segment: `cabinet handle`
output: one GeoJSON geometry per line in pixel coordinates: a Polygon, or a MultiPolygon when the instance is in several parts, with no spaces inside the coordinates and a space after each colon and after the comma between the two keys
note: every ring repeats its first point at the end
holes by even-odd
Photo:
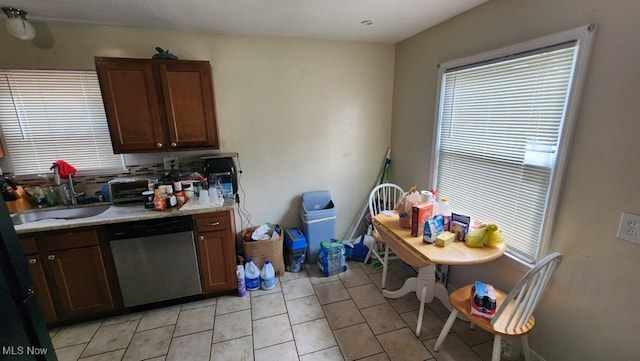
{"type": "Polygon", "coordinates": [[[178,147],[177,146],[177,143],[171,143],[171,147],[174,148],[178,147]]]}
{"type": "Polygon", "coordinates": [[[161,143],[157,143],[156,146],[158,148],[163,148],[163,144],[161,143]]]}
{"type": "Polygon", "coordinates": [[[48,260],[52,260],[51,261],[55,259],[56,256],[54,255],[48,255],[48,260]]]}
{"type": "Polygon", "coordinates": [[[204,236],[200,235],[199,238],[199,240],[203,241],[205,238],[204,236]]]}
{"type": "Polygon", "coordinates": [[[28,260],[28,263],[32,265],[37,263],[37,259],[36,258],[32,258],[28,260]]]}
{"type": "Polygon", "coordinates": [[[215,222],[207,224],[207,226],[216,226],[220,225],[220,222],[218,221],[216,222],[215,222]]]}

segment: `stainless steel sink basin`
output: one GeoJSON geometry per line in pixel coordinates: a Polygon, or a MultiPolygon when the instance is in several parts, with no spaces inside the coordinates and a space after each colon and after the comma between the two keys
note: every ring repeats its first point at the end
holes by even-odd
{"type": "Polygon", "coordinates": [[[102,213],[109,209],[112,205],[96,205],[98,206],[68,207],[62,208],[41,210],[11,215],[12,221],[14,225],[21,225],[30,222],[39,221],[45,219],[75,219],[91,217],[102,213]]]}

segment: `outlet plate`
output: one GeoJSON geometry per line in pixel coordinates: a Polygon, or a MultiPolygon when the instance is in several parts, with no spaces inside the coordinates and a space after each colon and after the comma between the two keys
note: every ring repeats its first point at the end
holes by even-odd
{"type": "Polygon", "coordinates": [[[163,160],[164,168],[165,170],[169,170],[178,169],[179,167],[178,161],[178,157],[164,157],[163,160]]]}
{"type": "Polygon", "coordinates": [[[623,212],[621,217],[619,226],[617,234],[617,238],[640,244],[640,216],[627,212],[623,212]]]}

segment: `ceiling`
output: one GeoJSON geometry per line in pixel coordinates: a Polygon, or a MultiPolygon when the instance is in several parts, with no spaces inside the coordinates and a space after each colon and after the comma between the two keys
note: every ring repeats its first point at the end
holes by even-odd
{"type": "Polygon", "coordinates": [[[0,0],[0,6],[16,7],[28,12],[27,19],[33,22],[44,21],[83,23],[156,29],[190,31],[222,34],[284,36],[324,39],[330,40],[396,43],[481,4],[489,0],[106,0],[0,0]],[[366,20],[371,20],[371,25],[360,24],[366,20]]]}

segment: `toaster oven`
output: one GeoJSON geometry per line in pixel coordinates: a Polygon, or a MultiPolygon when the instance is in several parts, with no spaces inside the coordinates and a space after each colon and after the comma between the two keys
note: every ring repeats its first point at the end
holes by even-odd
{"type": "Polygon", "coordinates": [[[143,203],[144,200],[142,196],[142,192],[149,190],[153,182],[151,178],[147,177],[120,177],[109,180],[108,184],[111,200],[114,204],[133,203],[143,203]]]}

